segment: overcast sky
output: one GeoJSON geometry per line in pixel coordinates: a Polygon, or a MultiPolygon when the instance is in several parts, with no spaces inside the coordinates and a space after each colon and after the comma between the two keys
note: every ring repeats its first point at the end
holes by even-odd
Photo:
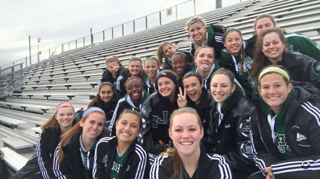
{"type": "MultiPolygon", "coordinates": [[[[37,46],[37,38],[42,38],[38,48],[43,52],[40,56],[41,60],[48,58],[48,49],[67,42],[86,36],[90,34],[90,28],[96,33],[120,24],[167,8],[188,0],[0,0],[0,66],[3,67],[15,60],[22,59],[29,56],[28,43],[28,36],[31,35],[32,59],[34,63],[36,60],[37,46]]],[[[215,9],[215,0],[196,0],[197,13],[200,13],[215,9]]],[[[178,7],[178,15],[179,19],[191,16],[193,15],[193,10],[192,1],[178,7]]],[[[158,15],[154,15],[149,17],[149,27],[153,27],[158,25],[158,15]]],[[[222,0],[223,6],[228,6],[241,0],[222,0]]],[[[167,22],[174,19],[176,16],[166,17],[164,12],[162,22],[167,22]]],[[[138,30],[142,30],[144,19],[136,22],[138,30]]],[[[125,32],[129,33],[132,31],[130,22],[126,26],[125,32]]],[[[119,26],[115,31],[116,36],[122,34],[119,26]]],[[[103,34],[96,34],[97,40],[103,34]]],[[[62,50],[58,48],[56,51],[62,50]]]]}

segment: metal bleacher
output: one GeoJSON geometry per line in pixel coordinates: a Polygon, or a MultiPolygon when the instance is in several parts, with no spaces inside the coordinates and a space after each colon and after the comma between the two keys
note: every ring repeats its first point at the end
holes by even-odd
{"type": "MultiPolygon", "coordinates": [[[[186,18],[153,28],[107,41],[102,43],[90,45],[85,47],[65,52],[23,69],[23,84],[15,88],[23,91],[10,93],[7,95],[6,99],[0,102],[0,118],[3,116],[16,119],[17,125],[10,124],[10,120],[5,121],[9,128],[0,125],[0,137],[19,137],[35,146],[37,135],[35,133],[40,125],[50,118],[58,104],[65,101],[68,101],[75,105],[76,110],[86,107],[98,90],[97,86],[103,71],[106,67],[105,62],[106,57],[117,55],[125,66],[128,64],[128,60],[133,56],[141,57],[143,61],[148,57],[156,55],[156,49],[158,45],[165,41],[174,42],[179,49],[188,49],[190,45],[191,40],[184,28],[185,23],[190,18],[186,18]],[[20,124],[19,121],[25,121],[20,124]]],[[[208,25],[215,24],[219,24],[235,27],[242,31],[245,40],[249,38],[254,34],[253,24],[254,20],[258,15],[268,13],[274,15],[277,25],[295,32],[299,32],[304,34],[319,43],[320,20],[319,13],[320,1],[308,0],[279,0],[275,1],[267,0],[263,1],[255,0],[249,0],[234,5],[218,9],[199,15],[205,18],[208,25]]],[[[6,80],[2,77],[0,80],[1,84],[6,80]]],[[[0,85],[0,90],[5,87],[0,85]]],[[[30,158],[31,154],[25,157],[30,158]]]]}

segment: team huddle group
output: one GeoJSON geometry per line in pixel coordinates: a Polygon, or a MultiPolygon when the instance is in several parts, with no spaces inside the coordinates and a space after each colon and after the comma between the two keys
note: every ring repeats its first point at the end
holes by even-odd
{"type": "Polygon", "coordinates": [[[267,14],[258,16],[254,24],[256,35],[247,41],[243,40],[241,32],[234,28],[215,25],[207,27],[205,20],[198,16],[191,18],[186,24],[186,29],[193,41],[189,51],[177,49],[174,44],[167,42],[160,44],[157,50],[157,57],[150,57],[143,61],[137,57],[132,57],[126,69],[116,56],[106,59],[107,70],[103,73],[98,93],[83,114],[80,121],[75,120],[75,111],[73,105],[67,102],[58,105],[55,113],[41,128],[42,132],[36,147],[36,155],[14,177],[31,169],[27,166],[36,165],[38,172],[28,177],[33,178],[114,179],[212,179],[225,178],[248,179],[300,179],[304,177],[311,179],[320,178],[320,62],[320,45],[301,34],[278,28],[272,16],[267,14]]]}

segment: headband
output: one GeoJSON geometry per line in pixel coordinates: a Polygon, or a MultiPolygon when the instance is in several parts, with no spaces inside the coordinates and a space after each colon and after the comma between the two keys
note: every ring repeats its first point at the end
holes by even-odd
{"type": "Polygon", "coordinates": [[[82,117],[82,120],[84,118],[89,114],[93,112],[100,112],[104,114],[105,116],[105,112],[101,109],[97,107],[90,107],[92,108],[88,108],[84,113],[82,117]]]}
{"type": "Polygon", "coordinates": [[[171,59],[171,61],[174,57],[174,56],[178,55],[182,55],[187,58],[187,55],[185,53],[178,51],[176,51],[176,52],[172,54],[171,59]]]}
{"type": "Polygon", "coordinates": [[[228,29],[223,35],[223,42],[224,42],[227,35],[232,32],[238,32],[240,35],[242,39],[242,35],[241,31],[240,31],[237,29],[233,29],[235,28],[231,29],[228,29]]]}
{"type": "Polygon", "coordinates": [[[141,59],[137,57],[133,57],[129,60],[129,64],[131,61],[138,61],[142,63],[141,59]]]}
{"type": "Polygon", "coordinates": [[[71,107],[74,111],[74,108],[72,104],[68,103],[64,103],[60,104],[56,109],[56,111],[57,113],[59,109],[63,107],[71,107]]]}
{"type": "Polygon", "coordinates": [[[120,63],[119,59],[117,58],[111,58],[107,59],[106,63],[113,62],[119,62],[120,63]]]}
{"type": "Polygon", "coordinates": [[[156,82],[157,81],[162,77],[166,77],[173,81],[174,84],[177,84],[177,77],[173,74],[169,72],[160,72],[157,76],[156,82]]]}
{"type": "Polygon", "coordinates": [[[268,67],[262,71],[259,76],[259,82],[263,76],[267,73],[271,72],[275,72],[280,74],[287,78],[289,82],[290,80],[290,78],[287,72],[284,70],[278,67],[268,67]]]}
{"type": "Polygon", "coordinates": [[[147,58],[144,62],[144,64],[148,61],[153,60],[151,61],[156,61],[159,66],[159,62],[156,58],[152,57],[149,57],[151,58],[147,58]]]}
{"type": "Polygon", "coordinates": [[[190,26],[191,25],[198,22],[199,23],[203,26],[205,26],[203,21],[197,18],[194,18],[191,20],[190,21],[188,24],[188,29],[190,26]]]}

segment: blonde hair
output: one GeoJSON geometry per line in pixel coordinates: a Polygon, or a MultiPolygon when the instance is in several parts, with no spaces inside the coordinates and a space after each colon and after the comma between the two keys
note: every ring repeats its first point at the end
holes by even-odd
{"type": "MultiPolygon", "coordinates": [[[[59,129],[60,126],[56,118],[56,116],[59,110],[58,111],[56,110],[54,114],[51,116],[49,120],[40,126],[41,131],[43,132],[46,129],[44,128],[48,128],[57,129],[55,130],[59,129]]],[[[57,108],[62,104],[67,103],[72,105],[71,103],[67,102],[62,102],[64,103],[60,103],[58,106],[57,104],[57,108]]],[[[67,107],[69,106],[64,106],[67,107]]],[[[73,112],[75,115],[74,111],[73,112]]]]}
{"type": "Polygon", "coordinates": [[[185,29],[188,33],[189,32],[189,28],[192,24],[197,23],[199,23],[203,26],[201,27],[206,27],[206,22],[203,17],[199,16],[194,16],[194,17],[190,19],[190,20],[186,22],[185,29]]]}

